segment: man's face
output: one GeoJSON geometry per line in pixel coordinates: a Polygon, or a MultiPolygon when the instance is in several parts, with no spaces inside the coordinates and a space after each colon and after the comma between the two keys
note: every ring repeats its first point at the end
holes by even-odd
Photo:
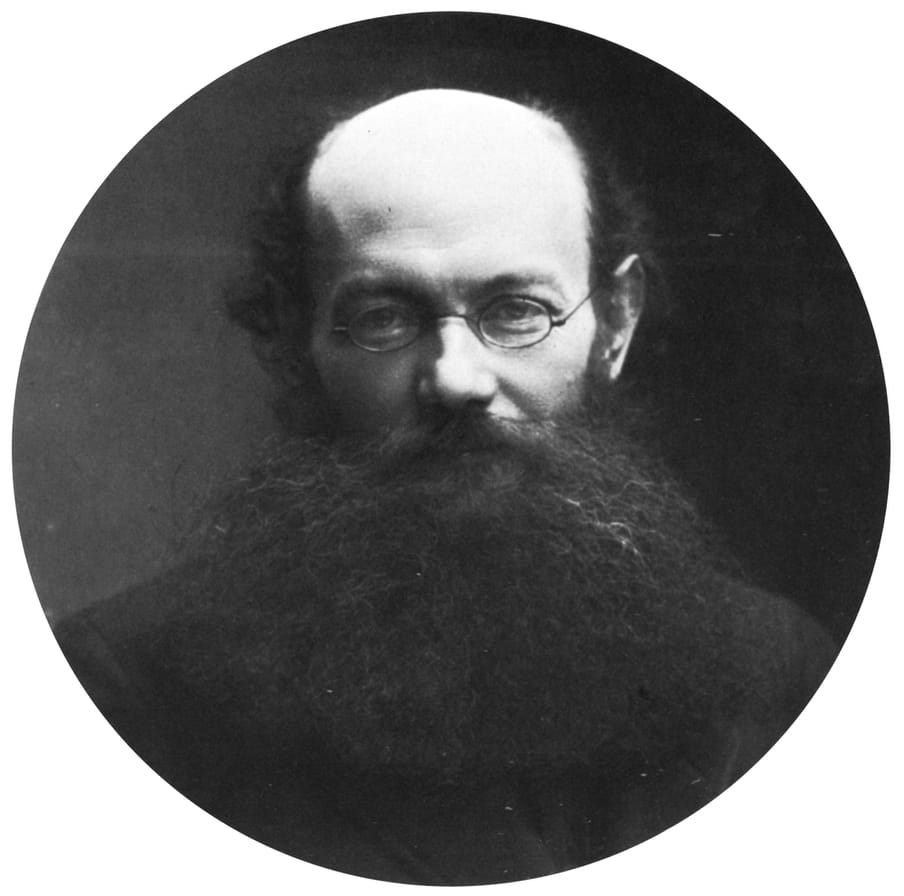
{"type": "Polygon", "coordinates": [[[317,305],[311,343],[312,359],[343,430],[367,432],[414,423],[438,412],[475,407],[502,419],[529,420],[553,418],[580,402],[598,327],[591,301],[577,307],[590,291],[586,192],[575,151],[559,129],[523,107],[485,96],[447,91],[429,91],[396,99],[354,118],[329,139],[313,168],[308,186],[320,250],[313,275],[317,305]],[[476,318],[491,302],[507,296],[529,298],[548,308],[554,321],[577,308],[572,318],[535,345],[514,350],[485,343],[461,315],[476,318]],[[389,352],[369,352],[354,344],[342,328],[358,313],[390,320],[411,309],[429,319],[418,340],[389,352]]]}
{"type": "MultiPolygon", "coordinates": [[[[711,558],[690,504],[620,428],[619,401],[588,402],[577,416],[564,413],[581,399],[590,362],[600,350],[610,378],[630,340],[631,325],[616,332],[584,301],[590,288],[585,189],[573,147],[556,127],[520,106],[473,94],[431,92],[401,97],[354,118],[326,139],[308,180],[312,282],[318,300],[310,349],[322,383],[350,438],[290,440],[247,481],[248,488],[209,529],[219,561],[191,605],[211,615],[207,656],[187,658],[197,687],[240,708],[241,721],[290,750],[312,737],[354,768],[449,776],[587,762],[604,743],[620,754],[651,747],[674,719],[692,718],[714,665],[685,648],[704,641],[711,558]],[[479,315],[493,301],[513,293],[549,307],[556,320],[575,314],[543,340],[521,350],[487,345],[459,315],[479,315]],[[416,340],[393,343],[393,332],[409,307],[433,317],[416,340]],[[366,351],[340,329],[369,314],[373,349],[384,335],[393,351],[366,351]]],[[[630,256],[615,270],[611,300],[631,318],[630,256]]],[[[705,645],[719,656],[723,641],[716,629],[705,645]]]]}

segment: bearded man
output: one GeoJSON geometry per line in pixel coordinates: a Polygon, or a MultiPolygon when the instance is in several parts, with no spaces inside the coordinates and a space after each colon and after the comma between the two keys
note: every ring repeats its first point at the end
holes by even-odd
{"type": "Polygon", "coordinates": [[[126,740],[161,774],[215,816],[277,849],[329,867],[392,881],[438,884],[492,883],[552,873],[611,855],[688,816],[748,769],[786,729],[816,688],[835,652],[819,628],[792,604],[746,585],[662,466],[639,447],[616,385],[643,306],[644,269],[635,208],[612,174],[553,114],[504,99],[456,90],[425,90],[396,96],[337,124],[293,170],[258,251],[265,289],[232,301],[235,316],[255,333],[284,388],[288,436],[218,503],[180,566],[161,579],[89,609],[59,628],[64,648],[88,691],[126,740]]]}

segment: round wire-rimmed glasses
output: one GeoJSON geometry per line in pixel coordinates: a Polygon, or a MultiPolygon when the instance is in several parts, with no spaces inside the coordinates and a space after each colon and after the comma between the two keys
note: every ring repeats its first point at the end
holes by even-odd
{"type": "Polygon", "coordinates": [[[466,321],[472,330],[485,344],[506,349],[528,348],[544,340],[553,329],[564,325],[597,291],[593,290],[563,317],[554,318],[546,305],[535,299],[523,296],[502,296],[488,303],[477,315],[461,314],[431,314],[411,305],[400,302],[388,302],[363,309],[352,315],[347,324],[333,326],[332,332],[345,334],[354,345],[368,352],[380,353],[396,351],[415,343],[429,324],[447,318],[460,318],[466,321]]]}

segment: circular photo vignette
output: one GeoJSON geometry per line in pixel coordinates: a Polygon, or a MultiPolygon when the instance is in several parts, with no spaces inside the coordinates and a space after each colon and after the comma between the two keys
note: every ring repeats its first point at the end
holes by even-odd
{"type": "MultiPolygon", "coordinates": [[[[17,400],[15,473],[23,538],[41,600],[54,626],[64,631],[122,593],[142,593],[192,548],[197,511],[217,498],[224,482],[240,478],[263,440],[277,438],[288,423],[283,400],[222,308],[255,260],[243,241],[252,233],[248,214],[266,198],[266,180],[288,157],[312,119],[350,105],[364,107],[406,91],[440,87],[544,100],[549,106],[588,111],[651,219],[645,245],[646,300],[621,377],[645,414],[643,428],[725,540],[747,589],[785,598],[837,647],[848,633],[874,561],[887,484],[887,423],[881,369],[862,299],[834,239],[798,185],[760,142],[713,101],[650,62],[595,38],[522,20],[442,15],[377,20],[307,38],[237,69],[178,109],[145,138],[108,179],[78,222],[53,269],[29,336],[17,400]],[[381,47],[381,64],[365,60],[368,45],[381,47]],[[505,35],[512,61],[500,62],[500,34],[505,35]],[[611,85],[601,107],[598,84],[611,85]]],[[[403,880],[407,872],[362,869],[358,855],[320,863],[384,879],[403,880]]],[[[507,860],[484,881],[479,870],[461,883],[505,880],[507,860]]],[[[443,873],[413,871],[415,882],[446,882],[443,873]]],[[[110,714],[120,695],[91,696],[110,714]]],[[[512,854],[525,853],[520,827],[512,854]]],[[[564,860],[554,871],[583,863],[564,860]]]]}

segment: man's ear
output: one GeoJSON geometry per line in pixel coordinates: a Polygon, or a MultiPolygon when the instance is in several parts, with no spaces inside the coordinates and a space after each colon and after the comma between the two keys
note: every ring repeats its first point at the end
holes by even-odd
{"type": "Polygon", "coordinates": [[[616,380],[620,374],[644,305],[645,287],[645,276],[642,262],[637,254],[629,254],[618,266],[613,273],[614,286],[606,308],[599,323],[600,328],[597,363],[601,365],[603,375],[610,381],[616,380]]]}

